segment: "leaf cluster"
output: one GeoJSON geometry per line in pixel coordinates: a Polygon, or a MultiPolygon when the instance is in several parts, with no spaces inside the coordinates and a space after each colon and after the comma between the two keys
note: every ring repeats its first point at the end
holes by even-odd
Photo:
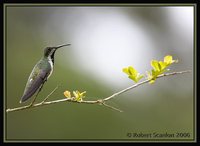
{"type": "MultiPolygon", "coordinates": [[[[147,75],[146,77],[149,81],[149,83],[154,83],[157,77],[162,74],[169,70],[170,69],[167,69],[171,64],[176,63],[179,61],[177,60],[173,60],[172,56],[170,55],[166,55],[168,56],[165,56],[163,61],[153,60],[151,62],[151,66],[154,68],[150,71],[147,71],[147,75]]],[[[128,75],[128,77],[136,83],[144,77],[144,75],[139,73],[138,72],[136,69],[131,66],[130,66],[126,68],[125,69],[124,67],[122,71],[128,75]]]]}
{"type": "Polygon", "coordinates": [[[74,101],[79,101],[77,102],[83,101],[84,96],[85,98],[86,91],[82,92],[81,92],[77,90],[72,92],[73,94],[73,96],[72,96],[70,91],[67,90],[63,93],[65,97],[70,99],[74,101]]]}

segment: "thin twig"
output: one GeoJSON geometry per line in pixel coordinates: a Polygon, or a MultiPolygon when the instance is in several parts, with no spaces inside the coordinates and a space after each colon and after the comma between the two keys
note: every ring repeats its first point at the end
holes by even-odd
{"type": "MultiPolygon", "coordinates": [[[[122,111],[105,103],[105,101],[111,100],[113,98],[119,95],[128,91],[141,85],[149,82],[151,80],[147,79],[143,81],[133,85],[120,91],[113,94],[112,95],[102,99],[95,100],[91,100],[85,101],[87,100],[80,101],[76,101],[70,98],[61,99],[52,101],[45,101],[57,90],[58,86],[41,102],[36,104],[34,104],[31,106],[25,106],[9,109],[6,110],[6,112],[10,112],[22,110],[30,108],[33,108],[41,106],[53,104],[62,102],[66,102],[66,101],[79,103],[92,104],[99,104],[99,103],[105,106],[118,111],[122,112],[122,111]]],[[[188,70],[184,71],[176,72],[164,74],[159,75],[157,78],[161,78],[166,76],[170,76],[180,74],[187,73],[191,72],[191,70],[188,70]]]]}
{"type": "Polygon", "coordinates": [[[107,104],[104,102],[101,104],[109,108],[110,108],[119,112],[123,112],[123,111],[119,109],[107,104]]]}
{"type": "Polygon", "coordinates": [[[57,90],[59,86],[58,86],[48,95],[47,96],[41,103],[43,104],[53,93],[57,90]]]}

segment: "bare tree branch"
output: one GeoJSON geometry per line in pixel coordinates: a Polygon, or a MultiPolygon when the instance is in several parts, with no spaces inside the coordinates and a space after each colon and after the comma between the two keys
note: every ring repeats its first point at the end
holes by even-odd
{"type": "MultiPolygon", "coordinates": [[[[89,104],[98,104],[103,105],[114,110],[116,110],[120,112],[122,112],[121,110],[109,105],[105,103],[106,101],[110,100],[115,97],[132,89],[149,82],[151,80],[147,79],[143,81],[135,84],[131,86],[120,91],[113,94],[112,95],[102,99],[94,100],[87,100],[77,101],[72,98],[67,98],[51,101],[45,101],[58,89],[58,85],[43,101],[39,102],[41,103],[34,104],[31,106],[25,106],[9,109],[6,110],[6,112],[10,112],[24,110],[29,108],[33,108],[43,106],[57,103],[69,101],[68,102],[82,103],[89,104]]],[[[170,73],[162,74],[157,77],[157,78],[161,78],[166,76],[170,76],[180,74],[187,73],[191,72],[191,70],[187,70],[185,71],[176,72],[170,73]]]]}

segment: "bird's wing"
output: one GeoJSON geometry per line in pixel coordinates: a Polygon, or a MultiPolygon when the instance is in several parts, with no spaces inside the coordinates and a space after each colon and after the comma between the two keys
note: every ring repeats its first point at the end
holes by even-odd
{"type": "Polygon", "coordinates": [[[25,89],[23,96],[21,97],[21,101],[19,102],[23,102],[30,98],[40,87],[45,82],[49,72],[47,70],[43,69],[41,69],[40,65],[37,64],[33,69],[28,79],[25,89]]]}

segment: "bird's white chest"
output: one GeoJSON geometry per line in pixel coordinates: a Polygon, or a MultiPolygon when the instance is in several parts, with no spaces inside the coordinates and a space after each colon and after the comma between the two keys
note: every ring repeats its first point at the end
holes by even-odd
{"type": "Polygon", "coordinates": [[[53,62],[49,59],[48,61],[50,65],[51,69],[50,74],[49,72],[48,79],[50,77],[53,71],[53,62]]]}

